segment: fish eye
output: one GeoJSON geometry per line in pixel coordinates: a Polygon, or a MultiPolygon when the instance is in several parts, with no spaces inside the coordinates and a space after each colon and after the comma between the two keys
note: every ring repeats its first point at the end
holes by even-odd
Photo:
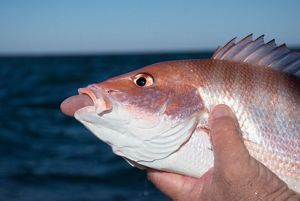
{"type": "Polygon", "coordinates": [[[137,74],[134,78],[134,82],[137,86],[142,87],[144,87],[152,85],[154,81],[153,82],[153,77],[150,75],[146,73],[139,73],[141,74],[137,74]]]}
{"type": "Polygon", "coordinates": [[[147,81],[146,78],[142,77],[141,77],[136,80],[136,84],[139,86],[145,86],[147,81]]]}

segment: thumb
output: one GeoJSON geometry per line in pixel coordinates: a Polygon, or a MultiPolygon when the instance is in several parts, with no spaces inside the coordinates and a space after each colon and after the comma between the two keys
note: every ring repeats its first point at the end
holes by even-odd
{"type": "Polygon", "coordinates": [[[210,128],[210,132],[213,150],[214,152],[214,167],[220,167],[223,169],[236,163],[241,160],[248,160],[250,156],[243,142],[239,125],[237,120],[233,112],[228,106],[224,105],[216,105],[213,109],[210,115],[208,124],[210,128]]]}
{"type": "Polygon", "coordinates": [[[191,200],[185,198],[190,197],[196,197],[200,195],[201,195],[203,187],[211,183],[212,172],[212,169],[209,170],[203,175],[199,178],[189,177],[191,176],[186,176],[174,173],[158,171],[159,170],[148,169],[147,174],[148,172],[148,179],[162,192],[173,200],[191,200]]]}

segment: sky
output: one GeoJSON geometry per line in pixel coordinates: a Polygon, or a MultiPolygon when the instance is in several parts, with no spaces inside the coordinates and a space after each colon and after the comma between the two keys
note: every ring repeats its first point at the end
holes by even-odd
{"type": "Polygon", "coordinates": [[[91,0],[53,0],[49,1],[33,0],[0,0],[0,55],[13,54],[66,54],[113,53],[171,51],[190,51],[213,50],[218,46],[223,45],[236,35],[240,39],[251,33],[256,37],[262,34],[266,34],[266,41],[275,38],[278,44],[285,43],[291,47],[300,46],[300,0],[275,0],[263,1],[259,0],[245,1],[223,0],[183,0],[179,1],[173,0],[91,0]]]}

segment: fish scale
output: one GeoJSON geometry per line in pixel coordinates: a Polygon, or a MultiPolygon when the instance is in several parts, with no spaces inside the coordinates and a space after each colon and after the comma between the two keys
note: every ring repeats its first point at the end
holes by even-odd
{"type": "MultiPolygon", "coordinates": [[[[231,75],[226,78],[227,86],[222,86],[222,84],[215,84],[214,80],[218,78],[219,73],[222,80],[224,75],[224,68],[232,68],[228,62],[218,62],[218,63],[206,65],[220,70],[213,70],[213,76],[207,74],[201,78],[203,88],[202,91],[208,90],[209,95],[202,95],[204,102],[211,103],[206,106],[210,109],[217,104],[225,104],[230,106],[236,114],[241,124],[241,129],[246,136],[243,136],[251,141],[251,135],[256,132],[260,132],[263,141],[257,140],[248,144],[249,152],[256,158],[280,176],[284,177],[289,172],[289,168],[293,168],[297,170],[294,176],[300,183],[300,169],[295,166],[299,163],[299,129],[300,115],[299,106],[300,96],[299,91],[287,90],[288,85],[282,86],[283,82],[287,81],[289,77],[280,78],[279,73],[277,79],[283,79],[275,85],[274,80],[271,76],[268,82],[268,76],[257,73],[254,88],[259,87],[261,94],[256,94],[255,97],[249,97],[249,88],[242,92],[231,86],[233,81],[234,85],[245,85],[249,80],[245,79],[239,80],[235,80],[231,75]],[[278,156],[280,152],[285,154],[285,162],[284,168],[279,168],[275,165],[282,160],[278,156]],[[277,98],[277,101],[270,105],[268,103],[272,94],[267,93],[269,88],[277,98]],[[241,100],[236,99],[239,103],[230,99],[239,93],[241,100]],[[261,157],[269,154],[269,150],[274,153],[269,158],[261,157]],[[293,126],[288,126],[288,119],[294,122],[293,126]],[[284,141],[289,142],[291,146],[286,147],[284,141]],[[240,107],[243,108],[243,113],[238,112],[240,107]],[[250,122],[243,122],[243,120],[250,118],[250,122]],[[292,113],[292,120],[287,113],[292,113]],[[257,146],[252,145],[254,142],[257,146]],[[270,95],[268,97],[262,95],[270,95]],[[271,132],[264,132],[269,130],[271,132]]],[[[243,78],[243,67],[239,67],[235,70],[241,70],[240,78],[243,78]]],[[[198,62],[199,70],[202,71],[203,63],[198,62]]],[[[296,85],[298,82],[290,83],[296,85]]],[[[252,83],[253,79],[249,79],[252,83]]],[[[203,74],[201,71],[199,74],[203,74]]]]}

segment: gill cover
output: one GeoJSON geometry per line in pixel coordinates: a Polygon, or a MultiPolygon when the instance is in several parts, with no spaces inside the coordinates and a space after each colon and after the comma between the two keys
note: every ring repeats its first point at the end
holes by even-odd
{"type": "MultiPolygon", "coordinates": [[[[201,109],[201,100],[197,90],[190,86],[183,86],[185,91],[181,92],[174,90],[170,93],[166,93],[166,101],[160,107],[156,114],[152,114],[152,118],[147,118],[143,119],[135,118],[135,112],[141,112],[142,107],[137,110],[129,110],[126,104],[119,102],[108,96],[108,98],[111,102],[112,108],[109,112],[105,112],[100,114],[97,113],[98,108],[94,106],[89,106],[79,109],[75,114],[75,118],[79,121],[100,139],[110,145],[114,153],[125,158],[141,164],[163,159],[175,152],[191,137],[197,126],[199,118],[199,112],[201,109]]],[[[100,102],[99,100],[93,100],[100,102]]]]}

